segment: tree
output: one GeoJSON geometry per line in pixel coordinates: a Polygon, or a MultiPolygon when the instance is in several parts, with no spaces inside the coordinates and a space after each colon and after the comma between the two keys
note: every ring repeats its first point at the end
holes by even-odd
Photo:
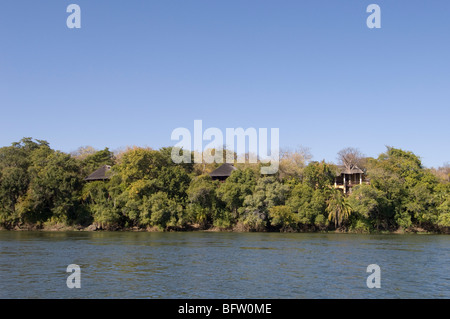
{"type": "Polygon", "coordinates": [[[379,229],[382,224],[387,228],[386,216],[383,215],[384,197],[383,192],[377,189],[370,185],[361,184],[354,187],[351,194],[348,198],[348,201],[353,210],[355,216],[359,219],[368,222],[370,221],[375,223],[376,228],[379,229]]]}
{"type": "Polygon", "coordinates": [[[329,188],[334,182],[336,174],[335,175],[336,170],[335,166],[331,164],[326,163],[324,160],[320,162],[312,162],[308,164],[304,171],[304,178],[306,183],[311,187],[315,189],[320,189],[329,188]]]}
{"type": "Polygon", "coordinates": [[[184,163],[184,162],[177,164],[173,162],[172,155],[173,147],[163,147],[159,149],[159,151],[166,167],[175,166],[183,168],[186,173],[192,173],[194,170],[194,165],[193,154],[191,151],[191,163],[184,163]]]}
{"type": "Polygon", "coordinates": [[[412,219],[418,226],[427,227],[432,227],[432,225],[437,223],[438,215],[436,208],[435,197],[432,191],[429,190],[426,183],[420,183],[408,189],[407,196],[404,201],[404,208],[406,212],[410,215],[412,219]]]}
{"type": "Polygon", "coordinates": [[[51,219],[54,222],[70,224],[76,220],[79,212],[79,193],[82,187],[81,183],[82,179],[79,163],[69,155],[58,151],[49,151],[37,149],[32,153],[33,162],[29,169],[30,173],[30,184],[25,201],[26,205],[23,206],[25,217],[29,222],[44,222],[51,219]]]}
{"type": "Polygon", "coordinates": [[[164,230],[170,227],[174,227],[179,226],[180,215],[183,211],[181,206],[177,204],[177,202],[173,200],[168,197],[167,193],[161,191],[154,194],[149,197],[145,197],[142,208],[143,210],[142,225],[147,226],[155,226],[162,230],[164,230]]]}
{"type": "Polygon", "coordinates": [[[199,223],[203,228],[213,221],[213,215],[218,208],[218,201],[216,194],[217,182],[212,181],[211,177],[208,175],[200,175],[202,176],[195,177],[190,184],[186,192],[188,197],[189,207],[189,211],[191,215],[191,220],[195,223],[199,223]]]}
{"type": "Polygon", "coordinates": [[[92,223],[101,229],[113,229],[119,227],[121,218],[116,202],[113,195],[111,184],[100,181],[85,183],[82,190],[81,197],[85,209],[89,215],[85,219],[85,223],[92,223]]]}
{"type": "Polygon", "coordinates": [[[450,198],[449,198],[439,206],[438,207],[437,209],[439,213],[439,216],[437,221],[437,225],[443,227],[450,227],[450,198]]]}
{"type": "Polygon", "coordinates": [[[111,166],[115,164],[115,158],[113,152],[109,151],[106,147],[104,150],[98,151],[94,151],[90,150],[88,154],[88,150],[80,156],[75,158],[81,161],[81,165],[83,173],[86,176],[92,173],[99,168],[105,165],[111,166]]]}
{"type": "MultiPolygon", "coordinates": [[[[133,182],[126,187],[126,185],[122,183],[122,188],[127,187],[121,191],[115,196],[113,195],[115,206],[126,219],[125,223],[129,226],[141,226],[142,222],[142,216],[144,201],[144,199],[149,197],[159,191],[156,179],[140,179],[133,182]]],[[[147,222],[144,226],[148,226],[147,222]]]]}
{"type": "Polygon", "coordinates": [[[355,167],[364,168],[363,162],[364,156],[357,148],[349,147],[343,149],[338,152],[338,163],[348,169],[355,167]]]}
{"type": "Polygon", "coordinates": [[[450,182],[450,163],[446,162],[442,167],[438,167],[437,169],[433,168],[431,168],[431,172],[443,183],[450,182]]]}
{"type": "Polygon", "coordinates": [[[243,211],[240,217],[240,221],[242,222],[246,229],[258,231],[265,229],[268,211],[271,207],[276,206],[284,205],[289,191],[289,187],[281,183],[273,176],[260,178],[257,182],[255,188],[252,194],[247,196],[246,197],[243,203],[243,211]]]}
{"type": "Polygon", "coordinates": [[[168,167],[162,167],[158,173],[157,172],[156,184],[159,190],[167,193],[170,198],[182,203],[186,200],[187,196],[186,192],[190,184],[191,178],[181,166],[170,166],[168,167]]]}
{"type": "Polygon", "coordinates": [[[158,176],[158,172],[168,160],[159,152],[155,150],[140,148],[134,148],[121,154],[119,162],[116,168],[125,183],[129,183],[141,179],[153,179],[158,176]]]}
{"type": "Polygon", "coordinates": [[[24,197],[28,189],[29,181],[28,168],[29,164],[29,160],[27,157],[27,152],[21,148],[12,146],[0,148],[0,223],[9,228],[18,222],[20,217],[17,213],[17,205],[20,199],[24,197]]]}
{"type": "Polygon", "coordinates": [[[74,157],[78,160],[83,161],[87,157],[98,152],[98,150],[91,146],[83,146],[81,147],[80,147],[76,150],[72,152],[71,153],[70,155],[74,157]]]}
{"type": "Polygon", "coordinates": [[[441,227],[445,227],[450,228],[450,183],[444,183],[446,184],[441,184],[437,186],[436,190],[435,199],[437,208],[438,216],[437,225],[441,227]]]}
{"type": "Polygon", "coordinates": [[[406,229],[412,226],[416,226],[420,225],[425,226],[435,222],[437,215],[433,195],[438,182],[437,178],[428,170],[423,167],[420,158],[411,152],[391,147],[387,147],[387,151],[379,155],[378,159],[369,162],[368,174],[371,181],[371,185],[377,189],[382,191],[384,195],[383,211],[385,216],[389,216],[391,224],[406,229]]]}
{"type": "Polygon", "coordinates": [[[266,213],[269,208],[275,206],[284,205],[287,198],[289,192],[289,188],[281,183],[271,176],[267,176],[259,179],[256,184],[254,190],[251,194],[246,197],[243,203],[244,208],[249,211],[257,211],[261,212],[266,213]]]}
{"type": "Polygon", "coordinates": [[[344,222],[348,219],[352,212],[352,209],[345,196],[337,189],[333,189],[331,192],[330,197],[327,201],[327,206],[326,210],[329,214],[328,219],[335,222],[335,228],[342,226],[344,222]]]}
{"type": "Polygon", "coordinates": [[[13,142],[12,145],[13,147],[18,148],[23,150],[28,154],[37,149],[43,147],[49,149],[50,149],[48,141],[36,139],[33,142],[33,138],[29,137],[24,137],[18,142],[13,142]]]}
{"type": "Polygon", "coordinates": [[[234,217],[238,219],[238,209],[242,207],[245,199],[247,195],[251,195],[253,191],[256,184],[256,178],[253,170],[248,168],[243,170],[235,170],[217,190],[217,196],[225,203],[226,207],[229,211],[234,213],[234,217]]]}
{"type": "Polygon", "coordinates": [[[21,139],[19,142],[15,142],[9,147],[4,147],[0,149],[0,222],[4,227],[10,228],[16,225],[24,222],[25,215],[29,202],[29,191],[31,176],[34,170],[31,166],[39,159],[40,155],[44,158],[52,152],[47,141],[41,140],[36,140],[29,137],[21,139]]]}
{"type": "Polygon", "coordinates": [[[272,226],[278,227],[283,232],[295,230],[298,224],[298,218],[296,214],[287,206],[282,205],[280,206],[274,206],[269,209],[269,215],[270,221],[272,226]]]}
{"type": "Polygon", "coordinates": [[[305,183],[299,183],[294,187],[288,200],[287,205],[295,212],[299,215],[299,222],[303,224],[312,224],[312,216],[309,215],[310,209],[310,205],[314,193],[314,189],[309,185],[305,183]]]}
{"type": "Polygon", "coordinates": [[[279,174],[278,172],[280,180],[288,179],[293,178],[301,180],[303,179],[303,173],[304,169],[309,161],[311,160],[312,156],[309,149],[300,147],[295,150],[284,149],[280,151],[279,174]]]}

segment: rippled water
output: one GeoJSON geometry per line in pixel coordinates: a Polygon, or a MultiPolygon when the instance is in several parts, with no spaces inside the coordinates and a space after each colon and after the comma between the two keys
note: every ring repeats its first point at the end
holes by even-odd
{"type": "Polygon", "coordinates": [[[324,234],[244,233],[222,233],[200,232],[173,233],[121,232],[16,232],[0,231],[0,298],[265,298],[450,298],[450,236],[426,235],[372,235],[324,234]],[[69,289],[66,285],[67,274],[66,269],[69,264],[78,264],[81,268],[81,289],[69,289]],[[366,269],[369,264],[378,264],[381,268],[381,289],[369,289],[366,285],[367,274],[366,269]]]}

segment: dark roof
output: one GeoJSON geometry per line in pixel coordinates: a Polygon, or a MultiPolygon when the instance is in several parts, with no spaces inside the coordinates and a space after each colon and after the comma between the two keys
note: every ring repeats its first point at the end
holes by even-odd
{"type": "Polygon", "coordinates": [[[209,174],[212,177],[229,177],[234,170],[236,170],[236,169],[233,165],[228,163],[225,163],[219,167],[215,170],[209,174]]]}
{"type": "Polygon", "coordinates": [[[356,166],[347,167],[341,166],[339,167],[341,174],[364,174],[364,171],[363,171],[358,167],[355,165],[356,166]]]}
{"type": "Polygon", "coordinates": [[[105,180],[110,179],[110,174],[107,173],[111,170],[111,166],[107,165],[105,165],[95,171],[83,180],[88,181],[92,181],[105,180]]]}

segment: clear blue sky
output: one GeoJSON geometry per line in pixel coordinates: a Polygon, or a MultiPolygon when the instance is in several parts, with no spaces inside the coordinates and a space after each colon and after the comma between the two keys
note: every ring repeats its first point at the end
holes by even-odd
{"type": "Polygon", "coordinates": [[[280,146],[294,147],[301,145],[310,148],[315,160],[335,161],[337,151],[348,146],[357,147],[368,156],[377,156],[388,145],[412,151],[421,157],[425,166],[439,166],[450,160],[450,1],[313,0],[309,1],[292,0],[134,0],[130,1],[96,0],[16,0],[2,2],[0,9],[0,146],[5,146],[26,136],[49,141],[53,148],[68,152],[85,145],[114,149],[128,145],[159,147],[174,145],[170,138],[172,130],[178,127],[193,129],[194,119],[202,119],[204,127],[280,128],[280,146]],[[382,29],[369,29],[366,25],[366,6],[375,2],[381,7],[382,29]],[[82,29],[67,29],[66,6],[77,3],[82,9],[82,29]]]}

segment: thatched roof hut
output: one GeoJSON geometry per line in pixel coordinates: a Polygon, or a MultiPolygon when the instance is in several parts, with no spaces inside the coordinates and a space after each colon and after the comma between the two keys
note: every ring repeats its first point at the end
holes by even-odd
{"type": "Polygon", "coordinates": [[[222,180],[222,181],[229,177],[232,173],[234,171],[238,169],[232,165],[233,164],[225,163],[219,167],[215,170],[209,174],[213,180],[222,180]]]}
{"type": "Polygon", "coordinates": [[[368,183],[365,176],[365,172],[355,165],[348,167],[342,166],[338,166],[339,172],[335,179],[335,187],[342,189],[345,194],[352,192],[352,187],[364,183],[368,183]]]}
{"type": "Polygon", "coordinates": [[[109,173],[110,169],[111,171],[111,166],[107,165],[105,165],[95,171],[83,180],[88,181],[102,181],[109,180],[111,177],[109,173]]]}

